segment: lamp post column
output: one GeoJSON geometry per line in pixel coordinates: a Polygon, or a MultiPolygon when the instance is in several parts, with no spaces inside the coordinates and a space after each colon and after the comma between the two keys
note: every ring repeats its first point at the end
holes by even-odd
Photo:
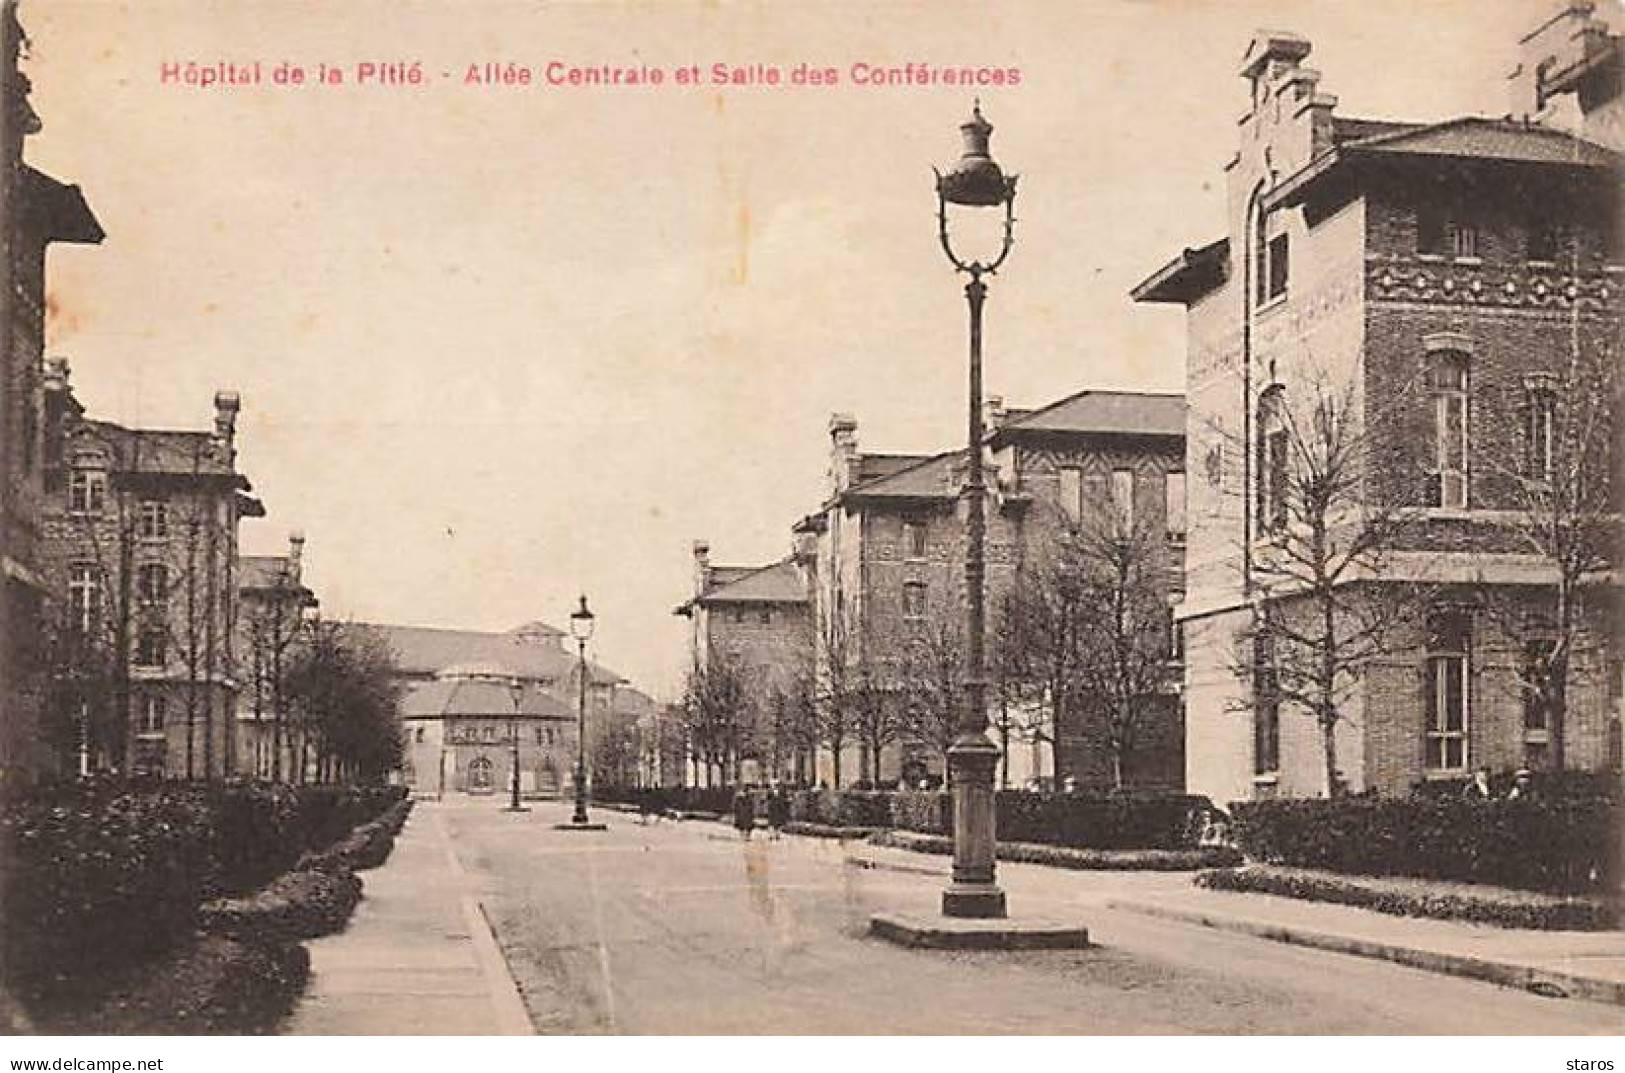
{"type": "Polygon", "coordinates": [[[587,690],[585,652],[586,638],[578,638],[578,752],[573,779],[574,807],[571,822],[575,824],[586,824],[588,820],[586,793],[586,760],[585,737],[587,690]]]}
{"type": "Polygon", "coordinates": [[[966,551],[964,572],[966,591],[966,638],[963,703],[955,740],[947,752],[955,828],[951,882],[942,895],[942,911],[945,916],[980,918],[1004,917],[1007,911],[1004,892],[995,883],[995,814],[992,784],[999,751],[986,736],[985,619],[985,484],[982,460],[983,425],[982,404],[982,317],[987,287],[975,270],[965,290],[969,309],[969,382],[967,414],[966,551]]]}

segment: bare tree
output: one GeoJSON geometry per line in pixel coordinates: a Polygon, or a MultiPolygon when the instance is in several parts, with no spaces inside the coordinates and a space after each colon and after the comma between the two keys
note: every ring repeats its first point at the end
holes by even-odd
{"type": "Polygon", "coordinates": [[[946,772],[948,750],[958,735],[958,714],[963,704],[964,645],[960,619],[950,608],[939,605],[929,609],[906,642],[899,678],[899,689],[908,736],[933,748],[941,758],[946,772]]]}
{"type": "Polygon", "coordinates": [[[1566,353],[1556,368],[1530,374],[1517,383],[1503,380],[1496,404],[1482,408],[1490,441],[1513,449],[1486,452],[1487,482],[1510,510],[1500,517],[1514,549],[1543,563],[1550,580],[1520,593],[1484,581],[1477,585],[1481,605],[1515,643],[1522,668],[1515,680],[1534,718],[1548,732],[1550,766],[1560,769],[1566,765],[1565,744],[1571,691],[1584,669],[1600,662],[1606,634],[1603,623],[1618,613],[1618,588],[1608,580],[1620,546],[1620,501],[1615,475],[1620,390],[1618,342],[1612,335],[1582,341],[1576,321],[1566,353]]]}
{"type": "Polygon", "coordinates": [[[1063,538],[1036,549],[1017,572],[1000,605],[995,634],[997,647],[995,661],[1010,701],[1001,705],[1001,718],[1011,736],[1050,745],[1052,778],[1058,786],[1063,774],[1059,741],[1073,720],[1084,641],[1083,617],[1088,593],[1075,542],[1063,538]]]}
{"type": "MultiPolygon", "coordinates": [[[[1407,481],[1377,479],[1380,469],[1409,474],[1408,445],[1390,436],[1400,425],[1364,408],[1355,381],[1339,387],[1323,376],[1306,376],[1300,398],[1265,396],[1257,442],[1257,535],[1250,552],[1257,614],[1237,639],[1232,670],[1254,687],[1255,703],[1289,703],[1312,713],[1321,735],[1325,784],[1330,797],[1342,793],[1335,736],[1349,698],[1373,663],[1398,650],[1427,606],[1427,591],[1417,584],[1375,580],[1389,573],[1389,558],[1407,518],[1407,481]]],[[[1401,392],[1392,404],[1402,407],[1409,392],[1401,392]]]]}
{"type": "Polygon", "coordinates": [[[738,778],[738,763],[742,738],[746,732],[750,713],[749,690],[745,671],[736,658],[726,651],[713,650],[689,669],[682,711],[692,754],[704,767],[707,785],[738,778]]]}
{"type": "Polygon", "coordinates": [[[819,624],[820,644],[814,675],[814,708],[816,716],[818,742],[831,751],[833,788],[841,788],[843,751],[855,737],[857,720],[856,707],[857,683],[856,679],[854,641],[844,614],[844,601],[836,599],[833,608],[821,612],[823,618],[819,624]]]}
{"type": "Polygon", "coordinates": [[[1075,587],[1082,591],[1075,623],[1077,646],[1075,687],[1081,708],[1092,708],[1101,723],[1111,756],[1114,788],[1125,788],[1125,767],[1147,722],[1164,712],[1175,672],[1169,637],[1169,568],[1164,525],[1160,515],[1124,516],[1112,509],[1098,521],[1082,521],[1063,537],[1069,549],[1063,560],[1077,573],[1075,587]]]}

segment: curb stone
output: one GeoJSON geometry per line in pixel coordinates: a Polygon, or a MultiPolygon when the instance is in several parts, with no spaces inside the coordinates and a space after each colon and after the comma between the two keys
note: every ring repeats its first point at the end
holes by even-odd
{"type": "Polygon", "coordinates": [[[1578,998],[1625,1007],[1625,983],[1603,980],[1516,963],[1403,946],[1293,926],[1280,925],[1198,910],[1112,899],[1106,908],[1172,921],[1249,935],[1277,942],[1386,961],[1431,972],[1480,980],[1556,998],[1578,998]]]}

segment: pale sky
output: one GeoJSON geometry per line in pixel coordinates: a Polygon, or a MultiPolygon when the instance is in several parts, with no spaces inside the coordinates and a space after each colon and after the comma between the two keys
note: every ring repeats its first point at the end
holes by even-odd
{"type": "Polygon", "coordinates": [[[104,2],[23,0],[34,105],[46,125],[26,148],[32,164],[82,188],[109,236],[101,246],[54,248],[47,353],[69,357],[78,394],[96,416],[160,427],[208,427],[216,388],[241,391],[240,461],[270,513],[243,526],[245,552],[280,552],[291,528],[307,532],[307,576],[332,616],[497,630],[539,617],[562,626],[580,591],[600,614],[596,656],[657,695],[674,696],[685,656],[684,623],[669,612],[690,592],[692,539],[708,538],[718,563],[768,562],[789,551],[789,526],[822,498],[829,412],[856,412],[864,449],[940,451],[964,436],[964,297],[936,244],[930,165],[951,165],[974,91],[959,87],[857,87],[847,77],[851,64],[1020,67],[1021,85],[981,90],[997,159],[1021,175],[1016,250],[990,290],[986,389],[1015,405],[1039,404],[1083,388],[1183,389],[1183,315],[1131,304],[1125,292],[1180,248],[1220,237],[1223,173],[1246,97],[1238,60],[1259,26],[1303,33],[1341,114],[1419,120],[1505,112],[1517,38],[1555,5],[1539,0],[1361,2],[747,3],[104,2]],[[164,62],[300,64],[422,61],[426,86],[195,88],[159,83],[164,62]],[[661,88],[472,87],[461,82],[469,63],[660,65],[661,88]],[[673,67],[717,62],[839,68],[837,88],[678,87],[673,67]]]}

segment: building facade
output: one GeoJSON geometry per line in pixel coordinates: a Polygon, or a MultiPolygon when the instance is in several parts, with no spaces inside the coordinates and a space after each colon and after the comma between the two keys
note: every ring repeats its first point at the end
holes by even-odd
{"type": "MultiPolygon", "coordinates": [[[[1001,647],[1019,644],[1001,615],[1025,568],[1039,565],[1063,537],[1113,516],[1148,533],[1158,600],[1165,603],[1178,584],[1183,553],[1184,402],[1180,396],[1084,391],[1035,410],[1008,410],[992,398],[986,410],[987,582],[991,724],[1003,754],[1000,779],[1007,786],[1062,783],[1090,791],[1117,785],[1119,775],[1097,714],[1064,702],[1057,734],[1054,698],[1019,700],[1003,678],[1001,647]]],[[[879,753],[879,782],[940,780],[961,691],[958,685],[959,633],[964,613],[964,451],[927,455],[871,454],[859,451],[856,420],[839,413],[829,421],[830,463],[825,504],[795,527],[812,583],[814,666],[821,682],[878,679],[907,711],[879,753]]],[[[1178,788],[1182,781],[1180,712],[1176,674],[1141,705],[1139,732],[1121,773],[1126,786],[1178,788]]],[[[839,780],[874,779],[873,750],[856,730],[843,751],[839,780]]],[[[818,776],[833,785],[837,767],[826,742],[818,776]]]]}
{"type": "MultiPolygon", "coordinates": [[[[574,642],[563,632],[543,622],[532,622],[503,633],[385,624],[358,624],[376,633],[393,655],[402,698],[403,782],[416,793],[439,796],[448,793],[480,794],[508,790],[515,733],[519,742],[521,791],[532,796],[568,796],[578,753],[579,662],[574,642]]],[[[587,664],[586,713],[589,749],[597,728],[610,726],[628,682],[622,675],[589,660],[587,664]]]]}
{"type": "MultiPolygon", "coordinates": [[[[1565,429],[1588,395],[1569,374],[1586,367],[1608,378],[1620,362],[1619,156],[1605,147],[1532,120],[1465,118],[1427,125],[1343,117],[1305,61],[1311,43],[1290,34],[1260,34],[1248,48],[1240,72],[1250,92],[1236,154],[1225,168],[1229,207],[1221,239],[1183,252],[1134,289],[1137,301],[1176,303],[1187,309],[1188,552],[1180,621],[1184,636],[1188,789],[1221,800],[1352,791],[1405,792],[1421,781],[1460,778],[1477,765],[1605,767],[1618,762],[1617,576],[1594,563],[1561,584],[1551,547],[1541,548],[1538,500],[1552,502],[1565,429]],[[1308,525],[1290,495],[1306,481],[1299,429],[1348,428],[1358,490],[1329,532],[1347,542],[1379,510],[1385,518],[1379,570],[1348,569],[1329,584],[1358,590],[1367,606],[1420,602],[1349,681],[1335,711],[1335,766],[1329,786],[1322,722],[1300,705],[1280,703],[1278,658],[1237,659],[1245,638],[1304,609],[1307,586],[1281,583],[1280,549],[1308,525]],[[1558,647],[1572,661],[1565,727],[1531,696],[1529,667],[1558,647]],[[1579,625],[1554,634],[1556,619],[1573,612],[1579,625]]],[[[1591,519],[1557,521],[1557,532],[1607,520],[1607,505],[1591,519]]],[[[1589,485],[1607,487],[1610,462],[1589,485]]]]}
{"type": "Polygon", "coordinates": [[[290,535],[288,554],[239,556],[236,573],[238,603],[233,633],[238,682],[234,760],[235,771],[274,781],[297,777],[299,752],[281,689],[282,677],[303,637],[308,614],[320,605],[315,595],[303,580],[304,534],[297,532],[290,535]]]}
{"type": "Polygon", "coordinates": [[[49,661],[53,679],[63,688],[55,698],[54,725],[79,734],[84,766],[179,777],[227,775],[234,766],[236,694],[236,571],[239,521],[264,513],[246,478],[236,470],[235,426],[240,402],[235,392],[217,392],[212,432],[135,429],[87,417],[72,392],[65,359],[52,359],[45,383],[45,495],[41,511],[44,567],[54,596],[46,626],[55,651],[49,661]]]}
{"type": "Polygon", "coordinates": [[[22,35],[13,1],[0,5],[0,244],[0,320],[7,332],[0,375],[0,783],[54,772],[61,764],[61,743],[42,721],[50,704],[51,682],[42,671],[48,659],[45,641],[50,592],[42,552],[41,512],[44,495],[42,399],[47,248],[55,242],[100,243],[104,234],[77,187],[65,185],[22,163],[23,141],[41,126],[28,101],[29,81],[17,68],[22,35]]]}
{"type": "MultiPolygon", "coordinates": [[[[709,543],[697,540],[693,545],[694,567],[693,594],[673,611],[690,623],[690,666],[738,676],[745,705],[737,748],[741,779],[748,782],[783,779],[803,783],[811,780],[813,745],[807,719],[811,685],[812,636],[808,572],[794,556],[762,566],[740,567],[711,564],[709,543]]],[[[709,770],[691,746],[687,763],[689,784],[702,785],[712,778],[732,779],[732,774],[709,770]]]]}

